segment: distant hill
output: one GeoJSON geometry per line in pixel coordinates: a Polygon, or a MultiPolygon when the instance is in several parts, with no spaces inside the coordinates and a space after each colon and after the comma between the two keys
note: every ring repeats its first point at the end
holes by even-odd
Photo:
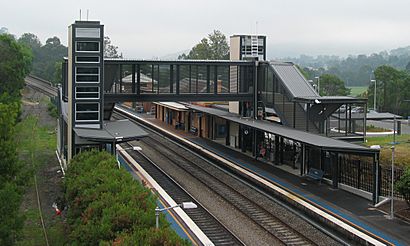
{"type": "Polygon", "coordinates": [[[190,49],[185,50],[174,53],[165,55],[161,57],[158,58],[161,60],[177,60],[179,56],[185,53],[189,53],[190,49]]]}
{"type": "Polygon", "coordinates": [[[292,58],[290,57],[279,59],[285,61],[291,61],[303,68],[312,78],[311,79],[324,73],[328,73],[336,75],[344,81],[347,86],[368,86],[373,69],[374,71],[378,66],[385,65],[389,65],[399,69],[405,69],[410,64],[410,46],[393,49],[389,51],[382,51],[378,53],[374,53],[369,55],[349,55],[347,58],[331,55],[313,57],[313,56],[302,55],[297,58],[292,58]]]}
{"type": "MultiPolygon", "coordinates": [[[[407,65],[410,68],[410,46],[406,46],[390,50],[391,51],[381,51],[381,52],[368,55],[363,54],[359,55],[350,55],[347,57],[342,57],[334,55],[325,55],[315,56],[301,55],[297,58],[293,57],[289,57],[277,59],[283,61],[290,61],[300,66],[309,75],[308,79],[314,80],[315,77],[325,73],[328,73],[336,75],[344,81],[346,86],[368,86],[372,72],[378,67],[382,65],[389,65],[399,69],[405,69],[407,65]]],[[[174,60],[178,59],[178,56],[184,53],[187,53],[191,50],[185,50],[159,57],[160,60],[174,60]]]]}

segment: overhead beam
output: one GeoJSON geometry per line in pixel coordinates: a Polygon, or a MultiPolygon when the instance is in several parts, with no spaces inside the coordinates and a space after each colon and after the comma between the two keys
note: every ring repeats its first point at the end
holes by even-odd
{"type": "Polygon", "coordinates": [[[130,93],[124,93],[120,94],[110,93],[104,93],[104,101],[107,103],[126,102],[139,101],[137,102],[154,101],[252,101],[254,96],[250,93],[236,94],[190,94],[178,94],[180,95],[172,94],[139,94],[141,95],[130,93]]]}

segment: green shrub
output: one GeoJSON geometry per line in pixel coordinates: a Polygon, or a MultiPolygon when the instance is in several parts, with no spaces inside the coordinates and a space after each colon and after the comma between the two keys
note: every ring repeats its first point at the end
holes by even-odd
{"type": "Polygon", "coordinates": [[[405,171],[398,181],[396,181],[395,186],[396,191],[400,193],[405,199],[408,205],[410,206],[410,168],[406,168],[405,171]]]}
{"type": "Polygon", "coordinates": [[[189,244],[186,240],[182,240],[169,226],[162,215],[161,220],[161,230],[155,229],[155,215],[156,199],[149,189],[145,188],[133,179],[131,175],[123,169],[118,169],[117,163],[114,157],[106,152],[91,151],[79,154],[70,162],[64,182],[65,197],[68,205],[67,221],[71,228],[70,241],[75,245],[86,245],[111,244],[115,242],[122,242],[122,245],[185,245],[189,244]]]}
{"type": "Polygon", "coordinates": [[[50,101],[48,103],[48,109],[50,116],[54,117],[52,118],[57,118],[58,116],[58,110],[56,105],[50,101]]]}

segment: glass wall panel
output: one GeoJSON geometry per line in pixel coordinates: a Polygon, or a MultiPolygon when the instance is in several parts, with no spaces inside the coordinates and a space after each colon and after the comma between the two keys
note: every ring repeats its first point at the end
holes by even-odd
{"type": "MultiPolygon", "coordinates": [[[[170,93],[170,76],[171,66],[167,64],[168,65],[159,65],[157,69],[158,69],[158,74],[159,92],[162,93],[170,93]]],[[[174,84],[173,87],[175,87],[174,84]]]]}
{"type": "Polygon", "coordinates": [[[180,65],[179,68],[180,68],[179,75],[179,82],[180,92],[181,94],[186,93],[190,93],[194,87],[192,82],[196,81],[190,77],[190,65],[180,65]]]}

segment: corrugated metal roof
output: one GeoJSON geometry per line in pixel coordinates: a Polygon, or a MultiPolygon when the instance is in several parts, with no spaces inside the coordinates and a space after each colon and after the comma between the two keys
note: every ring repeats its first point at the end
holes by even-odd
{"type": "Polygon", "coordinates": [[[185,105],[175,102],[154,102],[154,104],[157,104],[163,106],[179,111],[187,111],[188,109],[185,105]]]}
{"type": "Polygon", "coordinates": [[[103,129],[78,128],[74,128],[75,133],[81,138],[82,138],[94,141],[103,142],[118,142],[129,141],[142,138],[148,135],[142,128],[133,123],[128,120],[119,120],[115,121],[105,121],[103,125],[103,129]]]}
{"type": "Polygon", "coordinates": [[[318,147],[324,150],[343,152],[356,152],[367,153],[378,152],[378,150],[373,149],[339,140],[334,139],[298,130],[281,125],[272,123],[266,121],[249,119],[250,118],[242,118],[237,115],[228,112],[213,108],[203,107],[195,105],[186,105],[191,109],[217,116],[225,119],[231,121],[277,135],[299,142],[318,147]]]}
{"type": "Polygon", "coordinates": [[[270,64],[274,71],[281,80],[290,93],[292,97],[296,97],[301,98],[307,97],[315,99],[316,98],[320,98],[319,94],[313,88],[300,72],[295,65],[291,63],[277,62],[271,62],[270,64]]]}

